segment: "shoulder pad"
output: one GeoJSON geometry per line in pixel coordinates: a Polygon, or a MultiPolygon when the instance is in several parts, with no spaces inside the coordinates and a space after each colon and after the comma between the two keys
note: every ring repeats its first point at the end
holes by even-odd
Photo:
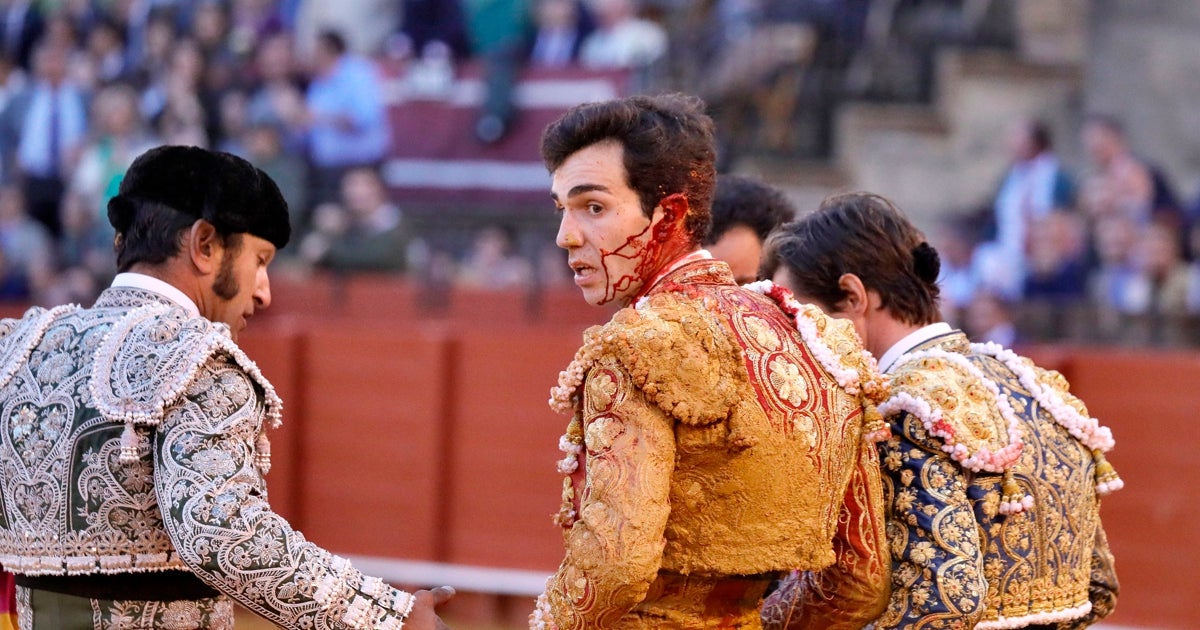
{"type": "Polygon", "coordinates": [[[192,316],[184,309],[163,304],[148,304],[131,311],[113,325],[98,348],[92,364],[92,375],[89,385],[94,406],[107,420],[157,426],[162,420],[166,409],[177,401],[197,377],[205,364],[217,353],[228,354],[264,391],[268,417],[273,425],[278,425],[282,411],[282,403],[259,369],[232,340],[227,326],[192,316]]]}
{"type": "Polygon", "coordinates": [[[6,386],[11,378],[25,361],[56,319],[80,307],[76,305],[63,305],[48,310],[40,307],[31,307],[21,318],[0,320],[0,366],[4,366],[0,375],[0,388],[6,386]]]}
{"type": "Polygon", "coordinates": [[[963,355],[938,349],[913,352],[904,357],[891,374],[891,395],[878,409],[886,416],[894,416],[905,411],[919,418],[930,436],[942,442],[941,449],[964,466],[976,471],[1003,472],[1019,459],[1022,444],[1019,424],[1007,400],[1001,396],[998,387],[963,355]]]}
{"type": "Polygon", "coordinates": [[[650,401],[681,422],[694,425],[711,424],[728,418],[737,400],[738,386],[746,376],[732,368],[741,365],[740,351],[714,316],[695,300],[674,294],[665,293],[652,296],[638,308],[626,308],[618,312],[609,323],[589,333],[601,336],[602,355],[613,358],[626,369],[634,383],[650,401]]]}
{"type": "Polygon", "coordinates": [[[840,385],[852,394],[859,395],[871,403],[880,403],[888,392],[886,379],[879,371],[875,359],[864,347],[851,321],[844,319],[830,317],[819,308],[810,304],[801,304],[796,317],[797,327],[808,348],[840,385]],[[806,321],[811,323],[814,335],[810,335],[802,329],[806,321]]]}

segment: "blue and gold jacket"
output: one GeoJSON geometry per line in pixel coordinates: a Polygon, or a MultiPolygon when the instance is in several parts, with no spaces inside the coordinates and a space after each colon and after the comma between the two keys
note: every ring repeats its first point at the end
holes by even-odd
{"type": "Polygon", "coordinates": [[[892,395],[880,408],[890,423],[892,438],[880,444],[889,545],[892,556],[892,594],[887,611],[876,623],[877,630],[896,628],[1083,628],[1110,614],[1116,602],[1118,584],[1099,515],[1100,495],[1122,484],[1102,453],[1113,445],[1110,432],[1090,417],[1082,403],[1068,392],[1066,379],[994,344],[972,344],[958,331],[933,338],[905,353],[891,370],[892,395]]]}

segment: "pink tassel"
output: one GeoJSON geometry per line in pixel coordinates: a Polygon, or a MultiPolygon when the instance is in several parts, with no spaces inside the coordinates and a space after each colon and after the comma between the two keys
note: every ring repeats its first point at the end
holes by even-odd
{"type": "Polygon", "coordinates": [[[118,459],[121,464],[133,464],[140,460],[141,440],[136,430],[133,422],[126,422],[121,437],[121,445],[118,459]]]}
{"type": "Polygon", "coordinates": [[[255,459],[255,464],[262,474],[267,474],[271,467],[271,447],[269,439],[264,431],[258,436],[255,446],[256,450],[255,459]]]}

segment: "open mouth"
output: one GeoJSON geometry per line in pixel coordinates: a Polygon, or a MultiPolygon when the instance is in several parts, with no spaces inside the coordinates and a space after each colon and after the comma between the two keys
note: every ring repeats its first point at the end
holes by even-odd
{"type": "Polygon", "coordinates": [[[579,261],[577,261],[568,263],[574,273],[577,280],[588,276],[597,271],[595,267],[579,261]]]}

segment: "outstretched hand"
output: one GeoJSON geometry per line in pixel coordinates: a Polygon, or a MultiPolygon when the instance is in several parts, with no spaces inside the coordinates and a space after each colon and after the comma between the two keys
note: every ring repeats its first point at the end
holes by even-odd
{"type": "Polygon", "coordinates": [[[435,609],[451,599],[455,594],[455,590],[449,586],[443,586],[428,590],[417,591],[413,594],[416,600],[413,609],[404,624],[405,630],[449,630],[448,626],[437,616],[435,609]]]}

